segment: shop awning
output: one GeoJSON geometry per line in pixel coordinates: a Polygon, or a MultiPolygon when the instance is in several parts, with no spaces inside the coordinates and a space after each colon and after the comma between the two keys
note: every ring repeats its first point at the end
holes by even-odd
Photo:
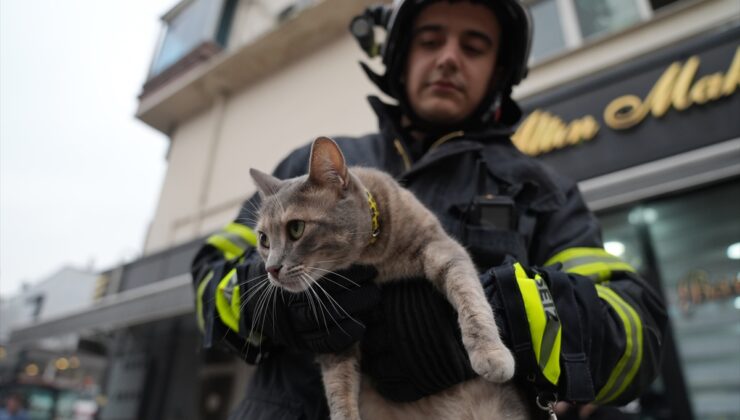
{"type": "Polygon", "coordinates": [[[12,330],[9,341],[9,345],[18,345],[46,338],[72,333],[84,334],[92,332],[105,331],[146,323],[189,313],[194,310],[194,299],[190,274],[183,274],[171,278],[116,294],[106,296],[91,307],[56,318],[41,321],[12,330]]]}

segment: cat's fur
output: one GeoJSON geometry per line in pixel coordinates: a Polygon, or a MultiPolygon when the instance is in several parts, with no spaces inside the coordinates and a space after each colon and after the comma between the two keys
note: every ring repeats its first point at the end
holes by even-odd
{"type": "Polygon", "coordinates": [[[348,169],[337,144],[327,138],[318,138],[312,146],[308,175],[288,180],[280,180],[254,169],[250,172],[263,198],[256,229],[269,240],[269,248],[259,245],[259,253],[273,271],[268,277],[272,284],[294,293],[306,291],[327,272],[342,270],[354,264],[373,265],[378,271],[376,283],[419,277],[426,277],[442,292],[457,311],[463,342],[474,370],[485,379],[477,378],[413,403],[393,403],[382,398],[360,377],[358,344],[343,354],[318,355],[332,420],[384,419],[457,419],[526,418],[523,403],[511,384],[505,384],[514,374],[514,360],[510,352],[501,342],[491,308],[486,299],[473,262],[462,246],[448,236],[435,216],[418,201],[411,192],[400,187],[389,175],[374,169],[358,167],[348,169]],[[372,194],[379,209],[380,231],[375,241],[371,240],[373,231],[372,214],[366,190],[372,194]],[[287,226],[295,220],[306,222],[299,238],[291,239],[287,226]],[[282,267],[277,273],[273,267],[282,267]]]}

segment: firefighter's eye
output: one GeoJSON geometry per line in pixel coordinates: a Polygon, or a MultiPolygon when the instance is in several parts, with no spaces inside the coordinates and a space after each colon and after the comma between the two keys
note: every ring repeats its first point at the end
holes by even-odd
{"type": "Polygon", "coordinates": [[[305,227],[305,222],[301,220],[293,220],[288,222],[287,226],[289,237],[293,240],[297,240],[303,235],[305,227]]]}
{"type": "Polygon", "coordinates": [[[259,236],[259,242],[260,246],[270,249],[270,243],[269,239],[266,234],[265,234],[262,232],[258,232],[259,236]]]}

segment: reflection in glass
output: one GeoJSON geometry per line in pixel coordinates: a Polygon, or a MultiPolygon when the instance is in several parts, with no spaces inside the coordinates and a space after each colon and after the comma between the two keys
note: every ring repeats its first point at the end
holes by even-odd
{"type": "Polygon", "coordinates": [[[653,200],[631,209],[625,209],[600,215],[605,241],[624,243],[623,259],[634,266],[639,272],[644,272],[645,248],[650,247],[655,250],[656,264],[666,301],[690,401],[697,418],[706,419],[740,418],[740,309],[740,260],[728,258],[729,247],[740,239],[740,224],[736,202],[727,197],[740,197],[740,179],[669,198],[653,200]],[[642,228],[649,232],[648,238],[641,238],[637,231],[642,228]]]}
{"type": "Polygon", "coordinates": [[[152,65],[151,74],[155,75],[173,64],[192,50],[205,40],[209,39],[208,27],[209,13],[210,5],[208,1],[196,0],[187,5],[182,11],[167,24],[167,31],[158,52],[152,65]]]}
{"type": "Polygon", "coordinates": [[[684,365],[689,392],[697,417],[702,419],[740,417],[740,349],[740,312],[733,306],[740,284],[740,261],[728,259],[726,255],[727,245],[740,239],[740,220],[737,216],[737,203],[727,197],[740,197],[740,182],[736,181],[719,186],[656,202],[653,206],[661,216],[657,222],[649,225],[670,306],[670,315],[675,329],[679,352],[684,365]]]}
{"type": "Polygon", "coordinates": [[[639,11],[635,0],[575,0],[575,6],[582,33],[584,39],[597,35],[613,32],[639,22],[641,19],[639,11]]]}
{"type": "Polygon", "coordinates": [[[556,0],[546,0],[535,3],[529,7],[533,21],[534,29],[534,38],[532,43],[531,60],[536,61],[552,55],[565,49],[565,42],[558,13],[556,0]]]}

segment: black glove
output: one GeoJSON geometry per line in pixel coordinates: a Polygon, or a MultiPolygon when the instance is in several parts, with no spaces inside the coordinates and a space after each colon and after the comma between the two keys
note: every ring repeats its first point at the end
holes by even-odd
{"type": "Polygon", "coordinates": [[[268,346],[280,345],[296,349],[320,353],[339,352],[349,347],[363,336],[368,315],[376,306],[380,298],[379,290],[372,280],[377,276],[377,272],[373,267],[363,266],[355,266],[341,272],[329,274],[316,282],[309,291],[298,294],[293,294],[278,288],[267,292],[268,286],[260,287],[266,279],[264,262],[255,262],[238,268],[239,272],[242,313],[240,319],[240,329],[246,337],[254,330],[268,340],[268,346]],[[265,293],[261,300],[260,293],[265,293]]]}
{"type": "MultiPolygon", "coordinates": [[[[476,376],[462,342],[456,311],[441,293],[439,293],[426,278],[386,283],[381,289],[381,303],[369,325],[362,343],[361,369],[372,379],[374,388],[384,397],[390,400],[401,402],[413,401],[438,392],[476,376]]],[[[483,275],[484,289],[493,306],[501,337],[507,337],[502,316],[497,308],[501,308],[491,276],[483,275]]]]}

